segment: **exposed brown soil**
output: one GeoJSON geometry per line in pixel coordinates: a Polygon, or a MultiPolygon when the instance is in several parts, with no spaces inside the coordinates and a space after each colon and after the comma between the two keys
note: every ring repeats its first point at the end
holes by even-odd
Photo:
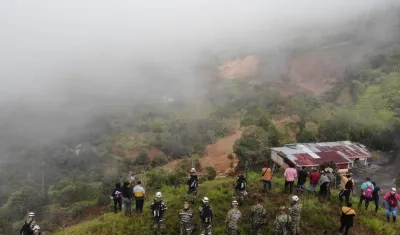
{"type": "Polygon", "coordinates": [[[220,78],[229,79],[239,79],[248,77],[253,75],[258,71],[259,65],[259,61],[257,57],[253,56],[245,56],[244,58],[234,59],[236,60],[231,60],[219,66],[218,65],[217,71],[218,75],[220,78]]]}
{"type": "MultiPolygon", "coordinates": [[[[242,134],[242,130],[238,130],[233,134],[225,137],[217,141],[217,142],[206,147],[204,156],[199,159],[200,163],[202,167],[211,166],[215,169],[218,175],[224,175],[228,174],[231,169],[232,171],[231,164],[231,160],[227,158],[229,154],[233,154],[233,146],[236,140],[240,138],[242,134]]],[[[178,160],[174,160],[165,165],[164,168],[165,170],[170,171],[174,169],[181,161],[179,158],[178,160]]],[[[236,157],[233,157],[233,167],[236,167],[238,160],[236,157]]]]}

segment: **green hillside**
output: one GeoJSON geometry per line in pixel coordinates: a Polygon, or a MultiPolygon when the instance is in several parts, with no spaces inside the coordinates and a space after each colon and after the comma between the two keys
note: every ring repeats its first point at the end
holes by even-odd
{"type": "MultiPolygon", "coordinates": [[[[152,234],[151,227],[151,221],[148,200],[145,204],[145,213],[143,217],[136,217],[130,218],[124,217],[122,213],[108,213],[96,219],[85,222],[55,233],[59,235],[98,234],[152,234]]],[[[321,235],[325,230],[329,234],[335,234],[339,226],[340,208],[337,198],[338,191],[334,190],[332,198],[330,202],[324,203],[319,202],[318,199],[312,196],[300,195],[303,208],[301,226],[303,234],[314,235],[321,235]]],[[[273,178],[273,191],[265,193],[261,191],[262,186],[259,180],[259,175],[255,173],[250,173],[248,177],[249,181],[248,191],[249,193],[249,199],[245,205],[241,205],[240,209],[244,216],[243,220],[240,224],[242,234],[248,234],[250,226],[249,215],[250,206],[256,203],[254,198],[257,193],[265,196],[264,206],[268,212],[268,223],[265,230],[266,234],[271,234],[273,222],[278,211],[276,210],[283,205],[288,206],[290,201],[290,196],[280,193],[283,186],[283,179],[279,178],[273,178]]],[[[213,234],[224,234],[224,219],[230,207],[232,195],[233,178],[224,178],[211,181],[207,181],[199,186],[199,190],[198,199],[204,196],[209,197],[215,216],[213,234]]],[[[352,229],[354,234],[381,234],[394,235],[398,234],[399,224],[394,225],[388,224],[384,221],[384,210],[381,208],[376,216],[371,205],[368,212],[356,210],[358,214],[355,220],[355,227],[352,229]]],[[[179,210],[182,206],[186,188],[182,187],[175,189],[167,186],[162,189],[164,198],[168,206],[168,210],[166,219],[168,234],[179,234],[179,220],[177,214],[179,210]]],[[[191,206],[197,213],[199,203],[191,206]]],[[[353,197],[353,203],[355,204],[359,200],[353,197]]],[[[198,220],[196,226],[199,227],[198,220]]]]}

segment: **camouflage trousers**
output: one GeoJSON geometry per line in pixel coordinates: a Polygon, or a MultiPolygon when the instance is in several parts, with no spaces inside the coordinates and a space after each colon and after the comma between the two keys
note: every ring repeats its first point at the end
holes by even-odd
{"type": "Polygon", "coordinates": [[[158,234],[159,231],[162,235],[166,234],[165,224],[165,220],[163,219],[161,220],[154,220],[153,225],[153,230],[154,234],[158,234]]]}
{"type": "Polygon", "coordinates": [[[227,227],[226,229],[227,235],[238,235],[240,234],[237,227],[227,227]]]}
{"type": "Polygon", "coordinates": [[[212,224],[208,223],[200,222],[201,235],[211,235],[212,228],[212,224]]]}
{"type": "Polygon", "coordinates": [[[180,225],[180,235],[191,235],[193,231],[193,224],[189,223],[187,223],[181,222],[180,225]]]}
{"type": "Polygon", "coordinates": [[[250,234],[253,235],[260,235],[261,233],[261,231],[264,225],[264,223],[252,223],[251,227],[251,231],[250,234]]]}
{"type": "Polygon", "coordinates": [[[293,218],[292,222],[293,226],[293,232],[292,230],[293,235],[297,235],[300,234],[300,219],[297,220],[296,218],[292,217],[293,218]]]}

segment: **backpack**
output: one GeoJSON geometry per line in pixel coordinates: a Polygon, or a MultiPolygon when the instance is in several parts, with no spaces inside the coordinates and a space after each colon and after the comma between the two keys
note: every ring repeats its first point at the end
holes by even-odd
{"type": "Polygon", "coordinates": [[[203,222],[207,223],[211,223],[212,221],[211,222],[212,217],[212,213],[210,205],[204,205],[203,208],[201,215],[201,217],[203,221],[203,222]]]}
{"type": "Polygon", "coordinates": [[[189,180],[189,187],[192,188],[197,188],[198,186],[198,184],[197,175],[195,176],[191,176],[189,180]]]}
{"type": "Polygon", "coordinates": [[[26,220],[25,222],[21,229],[21,234],[26,235],[31,235],[33,234],[33,230],[31,229],[31,225],[33,221],[32,219],[29,223],[26,220]]]}
{"type": "Polygon", "coordinates": [[[372,184],[370,183],[369,185],[367,182],[367,188],[364,190],[362,195],[366,198],[372,198],[373,194],[372,184]]]}
{"type": "Polygon", "coordinates": [[[122,196],[122,192],[121,192],[117,190],[116,190],[114,194],[115,196],[115,198],[121,198],[122,196]]]}
{"type": "Polygon", "coordinates": [[[345,189],[350,190],[353,188],[353,180],[349,179],[346,183],[345,185],[345,189]]]}
{"type": "Polygon", "coordinates": [[[393,208],[398,206],[398,202],[396,197],[394,193],[393,195],[390,195],[387,201],[390,207],[394,207],[393,208]]]}
{"type": "Polygon", "coordinates": [[[237,180],[237,184],[236,187],[237,189],[242,191],[246,189],[246,184],[247,186],[246,179],[243,175],[240,175],[237,180]]]}

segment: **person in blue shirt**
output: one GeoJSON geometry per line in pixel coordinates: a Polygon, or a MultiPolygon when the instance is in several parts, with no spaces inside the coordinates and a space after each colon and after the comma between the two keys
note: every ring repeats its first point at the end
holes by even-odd
{"type": "Polygon", "coordinates": [[[370,201],[374,201],[375,205],[375,213],[377,213],[379,205],[379,193],[383,192],[382,191],[379,186],[377,186],[375,182],[372,182],[372,183],[374,187],[373,195],[371,200],[366,201],[366,207],[367,209],[370,201]]]}
{"type": "Polygon", "coordinates": [[[361,185],[361,193],[359,202],[358,207],[359,209],[361,206],[363,201],[365,200],[365,209],[367,209],[369,201],[372,200],[373,196],[374,186],[370,180],[371,179],[367,177],[365,182],[361,185]]]}

